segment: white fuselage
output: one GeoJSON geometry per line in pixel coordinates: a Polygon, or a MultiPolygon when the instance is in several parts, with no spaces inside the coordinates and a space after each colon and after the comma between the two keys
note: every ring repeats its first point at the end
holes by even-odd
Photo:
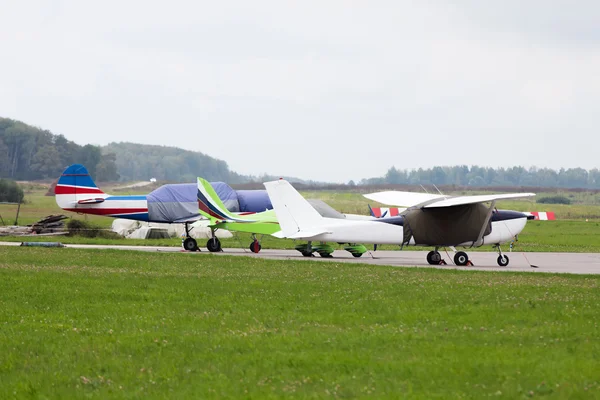
{"type": "MultiPolygon", "coordinates": [[[[368,220],[344,220],[324,218],[324,223],[320,228],[325,229],[329,232],[311,237],[304,238],[305,240],[329,242],[350,243],[391,244],[402,245],[404,237],[404,231],[402,226],[378,221],[368,220]]],[[[490,234],[483,237],[483,241],[474,245],[479,246],[485,244],[502,244],[510,241],[524,229],[528,218],[525,216],[522,218],[516,218],[508,220],[498,221],[490,223],[492,228],[490,234]]],[[[474,243],[470,241],[465,243],[455,244],[451,244],[431,243],[426,245],[432,246],[439,245],[470,246],[474,243]]],[[[415,245],[413,237],[407,245],[415,245]]]]}

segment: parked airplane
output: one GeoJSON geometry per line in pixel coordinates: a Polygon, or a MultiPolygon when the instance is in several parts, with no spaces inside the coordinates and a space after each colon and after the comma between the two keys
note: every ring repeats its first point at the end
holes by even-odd
{"type": "MultiPolygon", "coordinates": [[[[207,249],[212,252],[221,251],[221,243],[214,233],[218,229],[225,229],[230,231],[247,232],[252,233],[253,240],[249,247],[252,252],[257,253],[261,250],[261,245],[255,234],[265,234],[272,235],[281,230],[276,216],[273,209],[250,215],[237,215],[228,211],[210,183],[199,176],[198,181],[198,206],[201,214],[211,221],[209,227],[212,231],[212,238],[207,241],[207,249]]],[[[320,200],[307,200],[318,214],[333,219],[373,219],[370,217],[340,213],[320,200]]],[[[312,252],[317,252],[324,257],[330,257],[334,250],[332,245],[323,243],[310,247],[312,252]]],[[[368,250],[364,245],[356,244],[350,244],[344,248],[356,257],[359,257],[368,250]]],[[[304,254],[308,248],[306,244],[300,244],[295,248],[304,254]]]]}
{"type": "MultiPolygon", "coordinates": [[[[180,223],[185,224],[186,237],[183,242],[183,246],[186,250],[193,251],[199,250],[196,240],[190,236],[191,229],[189,225],[202,218],[198,210],[197,187],[196,183],[188,184],[169,184],[161,186],[147,195],[131,195],[115,196],[105,193],[97,187],[85,167],[79,164],[75,164],[68,167],[59,178],[55,190],[55,199],[57,203],[63,210],[87,214],[91,214],[149,222],[168,223],[180,223]]],[[[271,208],[268,196],[264,190],[258,191],[234,191],[227,184],[220,182],[211,183],[225,199],[229,195],[228,200],[234,209],[243,209],[242,214],[249,214],[271,208]],[[243,194],[244,193],[244,208],[240,205],[237,197],[233,199],[231,197],[243,194]]]]}
{"type": "MultiPolygon", "coordinates": [[[[438,264],[443,261],[438,250],[443,247],[478,247],[488,243],[497,249],[499,255],[497,261],[501,267],[509,264],[509,258],[501,253],[500,244],[511,241],[525,226],[528,216],[521,212],[495,210],[496,200],[535,196],[532,193],[450,197],[446,196],[403,192],[399,195],[371,195],[366,197],[374,200],[399,206],[410,206],[400,216],[358,221],[339,220],[322,217],[285,179],[264,183],[272,203],[281,228],[274,236],[288,238],[309,240],[309,248],[305,255],[310,255],[310,245],[312,241],[330,242],[388,244],[427,246],[436,247],[427,254],[427,261],[431,264],[438,264]],[[492,202],[488,208],[482,203],[492,202]]],[[[470,262],[467,253],[460,251],[454,255],[455,265],[466,265],[470,262]]]]}

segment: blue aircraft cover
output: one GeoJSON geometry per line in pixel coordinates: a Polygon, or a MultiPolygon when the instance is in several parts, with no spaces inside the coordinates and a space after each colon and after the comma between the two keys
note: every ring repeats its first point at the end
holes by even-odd
{"type": "MultiPolygon", "coordinates": [[[[199,219],[200,215],[198,211],[197,190],[197,184],[167,184],[158,188],[147,195],[149,220],[153,222],[180,222],[191,221],[199,219]]],[[[236,192],[228,185],[222,182],[212,182],[211,184],[220,198],[228,209],[233,212],[239,212],[239,205],[236,192]]]]}
{"type": "Polygon", "coordinates": [[[240,212],[260,212],[272,209],[273,207],[269,197],[266,190],[239,190],[236,191],[239,204],[239,208],[240,212]]]}
{"type": "Polygon", "coordinates": [[[240,212],[240,206],[238,201],[238,197],[236,191],[232,189],[229,185],[223,182],[210,182],[211,185],[223,203],[230,212],[240,212]]]}

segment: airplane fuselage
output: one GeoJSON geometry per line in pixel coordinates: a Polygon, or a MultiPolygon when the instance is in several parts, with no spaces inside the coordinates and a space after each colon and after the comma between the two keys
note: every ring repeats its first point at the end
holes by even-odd
{"type": "MultiPolygon", "coordinates": [[[[402,245],[404,237],[403,217],[394,217],[369,220],[340,220],[325,218],[325,223],[321,228],[329,232],[304,239],[314,241],[346,243],[362,243],[402,245]]],[[[510,211],[499,211],[493,214],[491,225],[491,232],[484,236],[482,240],[474,245],[479,246],[486,244],[500,244],[512,241],[524,228],[528,219],[526,214],[510,211]]],[[[469,246],[473,245],[473,241],[458,243],[424,243],[416,244],[412,237],[407,245],[432,246],[469,246]]]]}

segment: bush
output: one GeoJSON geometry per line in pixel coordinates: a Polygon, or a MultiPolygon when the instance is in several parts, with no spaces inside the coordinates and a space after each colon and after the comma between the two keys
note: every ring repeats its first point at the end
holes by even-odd
{"type": "Polygon", "coordinates": [[[122,238],[114,232],[110,231],[104,229],[82,220],[72,219],[67,223],[67,227],[69,232],[69,236],[79,236],[91,238],[108,238],[112,239],[117,238],[122,238]]]}
{"type": "Polygon", "coordinates": [[[570,205],[572,201],[568,198],[564,196],[558,195],[554,195],[556,196],[549,196],[540,198],[535,202],[542,204],[561,204],[570,205]]]}
{"type": "Polygon", "coordinates": [[[0,202],[7,202],[22,203],[24,198],[24,193],[21,187],[14,181],[7,179],[0,179],[0,202]]]}

